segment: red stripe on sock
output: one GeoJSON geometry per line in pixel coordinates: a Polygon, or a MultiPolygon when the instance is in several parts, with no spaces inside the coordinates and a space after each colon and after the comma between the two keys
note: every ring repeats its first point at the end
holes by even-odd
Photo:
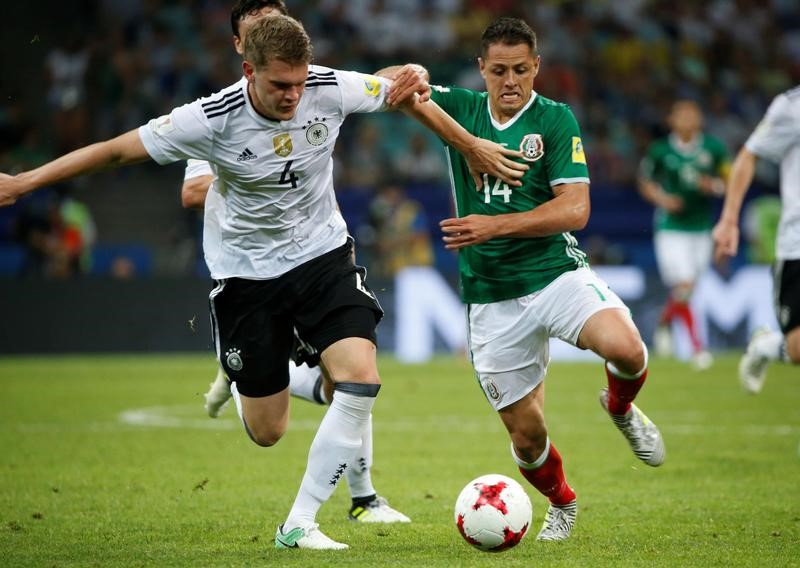
{"type": "Polygon", "coordinates": [[[676,303],[670,295],[664,307],[660,316],[660,324],[666,325],[671,323],[676,314],[676,303]]]}
{"type": "Polygon", "coordinates": [[[522,475],[541,493],[547,497],[555,505],[564,505],[574,501],[576,497],[575,493],[567,483],[563,469],[562,459],[555,447],[551,442],[548,456],[540,468],[530,469],[518,468],[522,475]]]}
{"type": "Polygon", "coordinates": [[[688,303],[684,302],[677,302],[674,307],[674,314],[682,321],[686,328],[690,338],[694,352],[696,353],[702,350],[702,344],[699,338],[697,331],[693,314],[688,303]]]}

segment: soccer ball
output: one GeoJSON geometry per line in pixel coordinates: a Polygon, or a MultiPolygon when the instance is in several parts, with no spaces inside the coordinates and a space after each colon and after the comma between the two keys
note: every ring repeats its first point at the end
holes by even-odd
{"type": "Polygon", "coordinates": [[[458,497],[455,507],[455,523],[460,533],[466,541],[482,551],[499,552],[513,547],[521,541],[530,526],[532,515],[532,506],[528,496],[520,484],[508,477],[498,474],[490,474],[476,478],[465,486],[458,497]]]}

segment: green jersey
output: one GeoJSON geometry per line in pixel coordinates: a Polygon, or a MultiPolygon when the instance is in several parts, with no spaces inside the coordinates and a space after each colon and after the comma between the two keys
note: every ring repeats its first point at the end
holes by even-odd
{"type": "Polygon", "coordinates": [[[701,135],[694,141],[688,144],[681,144],[674,134],[652,143],[645,158],[640,163],[640,175],[659,184],[665,192],[681,197],[684,203],[683,210],[674,214],[661,209],[655,209],[655,230],[700,231],[709,231],[714,223],[713,198],[699,189],[698,183],[701,175],[716,177],[726,175],[730,166],[727,149],[723,143],[716,138],[701,135]]]}
{"type": "MultiPolygon", "coordinates": [[[[529,211],[552,199],[554,186],[567,183],[590,182],[578,124],[568,106],[545,98],[534,92],[530,101],[508,122],[501,124],[492,118],[489,108],[488,94],[463,89],[435,87],[431,98],[473,135],[521,150],[530,169],[524,174],[522,187],[512,187],[498,179],[484,175],[482,190],[477,191],[465,160],[454,148],[446,146],[457,217],[473,214],[494,215],[529,211]]],[[[548,236],[532,238],[498,238],[459,250],[459,263],[462,300],[466,303],[489,303],[523,296],[542,289],[562,274],[587,265],[585,253],[580,250],[574,236],[567,232],[548,236]]]]}

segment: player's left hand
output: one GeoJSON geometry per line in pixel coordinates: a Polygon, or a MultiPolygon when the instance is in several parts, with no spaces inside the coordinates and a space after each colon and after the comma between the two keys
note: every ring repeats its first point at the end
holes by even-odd
{"type": "Polygon", "coordinates": [[[471,214],[467,216],[459,218],[452,218],[446,219],[440,222],[440,227],[444,234],[443,240],[445,244],[445,248],[449,250],[457,250],[465,247],[482,243],[491,239],[494,235],[493,230],[495,223],[492,216],[471,214]]]}
{"type": "Polygon", "coordinates": [[[482,173],[493,176],[514,187],[518,187],[522,185],[521,179],[530,167],[526,164],[514,160],[522,158],[522,153],[517,150],[512,150],[501,144],[488,140],[476,137],[474,146],[464,154],[471,175],[479,192],[483,186],[482,173]]]}
{"type": "Polygon", "coordinates": [[[729,258],[736,256],[738,251],[739,237],[739,229],[737,224],[720,220],[712,230],[712,237],[714,244],[714,260],[717,265],[721,265],[729,258]]]}
{"type": "Polygon", "coordinates": [[[431,88],[428,81],[429,76],[427,70],[419,65],[413,64],[406,64],[394,75],[392,83],[387,92],[387,96],[386,101],[389,106],[395,107],[401,104],[416,93],[419,95],[418,102],[425,102],[429,100],[431,95],[431,88]]]}

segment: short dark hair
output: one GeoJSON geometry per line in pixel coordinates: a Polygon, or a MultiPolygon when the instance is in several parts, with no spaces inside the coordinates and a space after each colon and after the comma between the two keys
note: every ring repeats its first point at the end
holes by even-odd
{"type": "Polygon", "coordinates": [[[490,46],[494,44],[501,43],[508,45],[517,45],[523,43],[529,46],[532,53],[536,56],[537,50],[537,40],[535,32],[526,22],[521,19],[513,17],[504,16],[498,18],[488,26],[482,34],[481,43],[481,56],[485,57],[490,46]]]}
{"type": "Polygon", "coordinates": [[[272,7],[277,11],[284,15],[288,15],[288,10],[284,0],[238,0],[232,9],[230,18],[232,31],[235,37],[239,38],[239,23],[248,15],[267,7],[272,7]]]}
{"type": "Polygon", "coordinates": [[[313,53],[311,41],[302,25],[293,18],[283,15],[275,15],[257,20],[247,32],[244,44],[244,58],[258,70],[265,68],[271,60],[280,60],[292,65],[312,63],[313,53]]]}

